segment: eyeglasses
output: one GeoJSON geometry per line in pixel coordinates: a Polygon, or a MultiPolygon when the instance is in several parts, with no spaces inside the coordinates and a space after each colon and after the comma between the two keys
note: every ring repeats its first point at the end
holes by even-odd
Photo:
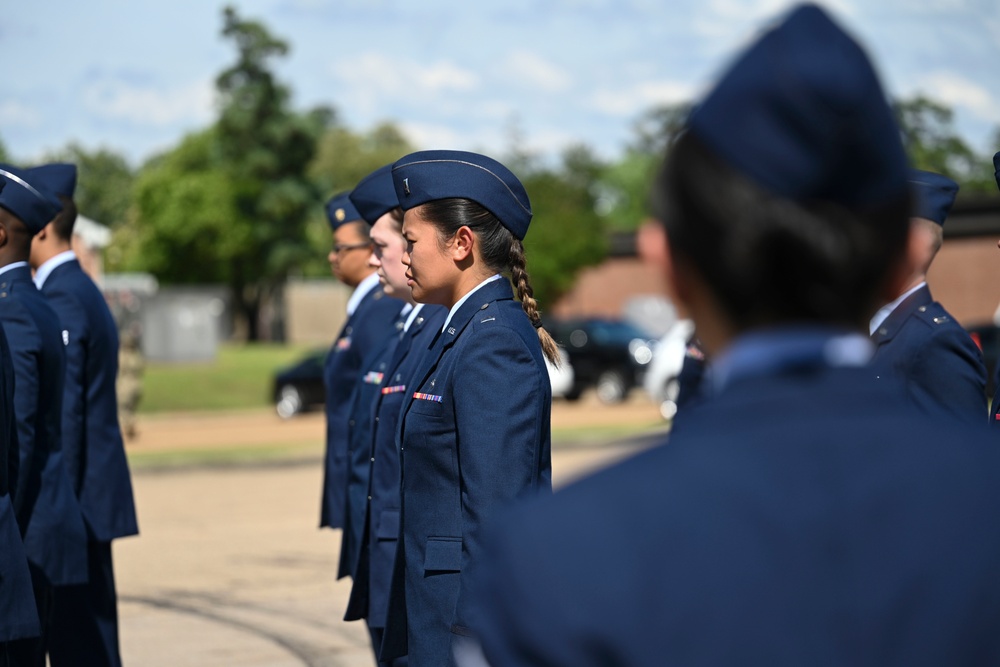
{"type": "Polygon", "coordinates": [[[360,249],[371,248],[371,242],[365,242],[367,243],[347,244],[334,244],[332,248],[332,252],[338,255],[345,251],[360,249]]]}

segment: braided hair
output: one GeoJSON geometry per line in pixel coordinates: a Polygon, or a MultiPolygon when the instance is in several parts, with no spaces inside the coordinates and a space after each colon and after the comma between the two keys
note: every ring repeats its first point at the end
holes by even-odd
{"type": "Polygon", "coordinates": [[[422,217],[435,226],[442,241],[447,241],[463,226],[468,226],[477,236],[480,246],[480,254],[486,266],[498,273],[508,274],[523,309],[537,332],[543,353],[552,364],[559,365],[560,359],[558,348],[553,338],[543,327],[537,302],[534,297],[526,267],[526,259],[522,242],[517,238],[486,208],[474,201],[462,198],[448,198],[429,202],[422,205],[422,217]]]}

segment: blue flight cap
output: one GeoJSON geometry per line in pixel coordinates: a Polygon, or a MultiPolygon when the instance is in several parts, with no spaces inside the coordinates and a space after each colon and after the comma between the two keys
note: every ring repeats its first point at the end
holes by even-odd
{"type": "Polygon", "coordinates": [[[73,198],[77,181],[77,168],[75,164],[65,163],[49,163],[25,170],[32,182],[42,187],[54,195],[73,198]]]}
{"type": "Polygon", "coordinates": [[[993,158],[993,161],[995,169],[995,176],[997,183],[999,189],[1000,187],[1000,152],[996,152],[993,158]]]}
{"type": "Polygon", "coordinates": [[[914,205],[913,216],[933,221],[939,225],[943,226],[957,195],[960,186],[948,177],[932,172],[912,169],[910,179],[910,184],[914,194],[914,205]]]}
{"type": "Polygon", "coordinates": [[[334,195],[326,204],[326,212],[331,229],[335,230],[344,224],[351,222],[363,220],[363,218],[349,198],[349,192],[345,191],[334,195]]]}
{"type": "Polygon", "coordinates": [[[390,164],[379,168],[361,180],[350,194],[350,199],[364,220],[373,225],[380,217],[399,206],[392,178],[392,165],[390,164]]]}
{"type": "Polygon", "coordinates": [[[433,150],[413,153],[398,160],[392,167],[392,178],[399,204],[405,210],[436,200],[454,198],[465,198],[476,202],[491,212],[501,223],[519,239],[524,239],[532,216],[529,199],[523,185],[507,168],[492,158],[471,152],[444,150],[433,150]]]}
{"type": "Polygon", "coordinates": [[[40,231],[62,210],[62,205],[57,198],[32,180],[26,172],[4,163],[0,168],[0,175],[7,179],[7,184],[0,193],[0,206],[7,210],[19,219],[33,235],[40,231]]]}
{"type": "Polygon", "coordinates": [[[807,4],[794,8],[784,21],[766,32],[734,63],[705,100],[691,112],[688,127],[718,156],[772,194],[795,201],[822,200],[836,202],[853,210],[864,209],[906,194],[908,167],[898,128],[875,71],[861,47],[815,5],[807,4]]]}

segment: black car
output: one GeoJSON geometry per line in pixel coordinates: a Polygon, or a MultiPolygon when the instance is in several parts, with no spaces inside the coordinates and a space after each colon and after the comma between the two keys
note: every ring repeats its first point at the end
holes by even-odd
{"type": "Polygon", "coordinates": [[[279,417],[287,419],[299,413],[325,404],[325,389],[323,379],[323,367],[328,350],[316,350],[292,365],[279,370],[274,377],[272,397],[279,417]]]}
{"type": "Polygon", "coordinates": [[[623,401],[631,389],[641,383],[644,372],[653,357],[653,352],[656,342],[651,335],[625,320],[608,318],[577,319],[557,320],[546,323],[546,328],[567,353],[574,376],[573,388],[564,395],[569,400],[577,400],[587,388],[594,387],[600,400],[606,403],[614,403],[623,401]]]}

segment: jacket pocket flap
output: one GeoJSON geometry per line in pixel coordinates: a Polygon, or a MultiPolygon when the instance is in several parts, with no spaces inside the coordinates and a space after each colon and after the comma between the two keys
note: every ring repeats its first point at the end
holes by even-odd
{"type": "Polygon", "coordinates": [[[425,571],[461,571],[462,551],[462,543],[461,538],[438,538],[432,537],[427,539],[424,566],[425,571]]]}
{"type": "Polygon", "coordinates": [[[399,510],[385,510],[381,512],[376,533],[376,538],[380,540],[396,540],[399,536],[399,520],[400,514],[399,510]]]}

